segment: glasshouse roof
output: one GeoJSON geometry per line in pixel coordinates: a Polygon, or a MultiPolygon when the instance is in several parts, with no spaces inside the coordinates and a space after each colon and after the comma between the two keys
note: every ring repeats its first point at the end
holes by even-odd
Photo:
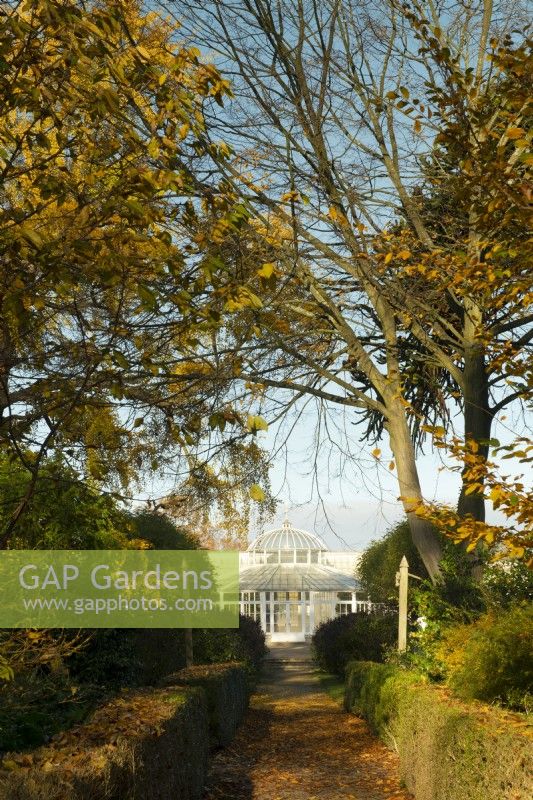
{"type": "Polygon", "coordinates": [[[300,550],[327,551],[327,547],[323,541],[317,536],[301,529],[294,528],[287,519],[282,526],[268,531],[260,535],[249,545],[248,550],[252,552],[276,552],[282,550],[300,550]]]}
{"type": "Polygon", "coordinates": [[[353,577],[349,576],[323,565],[257,565],[242,569],[240,573],[240,591],[252,590],[257,591],[299,591],[303,590],[320,591],[354,591],[360,588],[359,582],[353,577]]]}

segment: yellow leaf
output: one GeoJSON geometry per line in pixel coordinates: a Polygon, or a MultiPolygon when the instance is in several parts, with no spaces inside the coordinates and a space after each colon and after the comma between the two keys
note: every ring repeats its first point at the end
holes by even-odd
{"type": "Polygon", "coordinates": [[[391,470],[391,471],[395,469],[395,462],[393,461],[392,460],[389,464],[389,470],[391,470]]]}
{"type": "Polygon", "coordinates": [[[156,158],[159,154],[160,151],[158,139],[151,139],[147,147],[147,152],[152,158],[156,158]]]}
{"type": "Polygon", "coordinates": [[[137,45],[137,51],[138,53],[144,60],[149,61],[151,57],[150,53],[147,49],[140,45],[137,45]]]}
{"type": "Polygon", "coordinates": [[[20,226],[20,232],[24,238],[36,248],[40,248],[43,243],[42,239],[38,232],[26,224],[20,226]]]}
{"type": "Polygon", "coordinates": [[[262,488],[257,484],[253,484],[249,490],[249,496],[254,500],[258,502],[262,502],[265,498],[265,494],[262,488]]]}
{"type": "Polygon", "coordinates": [[[10,759],[4,759],[1,763],[1,765],[3,769],[11,771],[16,770],[20,768],[18,764],[14,761],[10,759]]]}
{"type": "Polygon", "coordinates": [[[281,202],[286,202],[293,201],[297,202],[299,200],[299,196],[298,192],[294,191],[290,191],[285,193],[281,196],[281,202]]]}
{"type": "Polygon", "coordinates": [[[261,430],[266,431],[268,430],[268,424],[264,418],[260,416],[248,415],[247,424],[248,430],[254,433],[261,430]]]}
{"type": "Polygon", "coordinates": [[[376,458],[379,458],[381,455],[381,449],[377,448],[376,448],[372,451],[372,455],[376,458]]]}
{"type": "Polygon", "coordinates": [[[384,262],[386,264],[388,264],[392,259],[392,253],[389,252],[385,257],[384,262]]]}
{"type": "Polygon", "coordinates": [[[414,125],[414,129],[415,133],[420,133],[422,128],[420,121],[421,120],[415,120],[414,125]]]}
{"type": "Polygon", "coordinates": [[[445,433],[445,428],[442,426],[434,426],[432,429],[433,434],[437,437],[441,438],[444,437],[445,433]]]}
{"type": "Polygon", "coordinates": [[[406,260],[410,258],[411,254],[410,250],[404,249],[406,250],[402,250],[398,253],[398,257],[402,259],[402,260],[406,260]]]}
{"type": "Polygon", "coordinates": [[[257,276],[269,279],[274,273],[275,271],[275,264],[271,262],[263,263],[262,268],[257,271],[257,276]]]}
{"type": "Polygon", "coordinates": [[[511,140],[520,138],[524,135],[525,131],[523,128],[517,127],[512,127],[507,129],[506,134],[507,138],[511,139],[511,140]]]}

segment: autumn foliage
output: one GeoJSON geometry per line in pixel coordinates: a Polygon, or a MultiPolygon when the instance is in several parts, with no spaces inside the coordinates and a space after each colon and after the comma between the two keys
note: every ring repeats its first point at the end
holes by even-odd
{"type": "Polygon", "coordinates": [[[181,41],[178,25],[144,9],[136,0],[85,5],[73,0],[31,0],[4,6],[0,20],[2,69],[0,79],[1,259],[0,397],[2,446],[31,476],[27,491],[0,536],[6,545],[34,489],[43,460],[51,450],[63,453],[83,478],[124,491],[141,469],[157,467],[164,448],[178,452],[186,439],[192,447],[200,435],[190,407],[198,414],[199,392],[190,377],[179,375],[178,363],[199,345],[201,336],[220,322],[209,306],[221,266],[215,243],[207,247],[198,218],[215,207],[220,240],[246,217],[231,192],[212,176],[206,166],[221,148],[208,140],[203,113],[205,102],[223,103],[230,86],[213,65],[201,61],[199,51],[181,41]]]}

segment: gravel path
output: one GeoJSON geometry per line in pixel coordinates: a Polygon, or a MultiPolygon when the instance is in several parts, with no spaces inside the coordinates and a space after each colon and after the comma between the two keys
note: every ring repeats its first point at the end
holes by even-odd
{"type": "Polygon", "coordinates": [[[411,796],[399,785],[397,756],[372,735],[363,721],[343,711],[335,701],[323,692],[310,663],[277,663],[268,661],[264,679],[257,693],[252,697],[250,709],[232,744],[214,757],[204,800],[410,800],[411,796]]]}

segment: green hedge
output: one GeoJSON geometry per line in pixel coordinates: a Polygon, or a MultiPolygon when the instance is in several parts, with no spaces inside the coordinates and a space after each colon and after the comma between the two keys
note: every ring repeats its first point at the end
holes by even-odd
{"type": "Polygon", "coordinates": [[[357,612],[340,616],[322,623],[316,630],[312,638],[313,659],[322,670],[342,676],[348,663],[353,660],[383,661],[384,652],[396,642],[398,633],[397,615],[392,613],[375,613],[357,612]]]}
{"type": "Polygon", "coordinates": [[[58,736],[47,746],[26,754],[6,754],[0,762],[0,800],[129,800],[198,800],[201,796],[208,765],[208,720],[204,693],[194,688],[131,691],[115,698],[97,710],[90,721],[58,736]]]}
{"type": "MultiPolygon", "coordinates": [[[[238,628],[222,629],[194,629],[193,634],[193,644],[194,660],[196,664],[214,664],[232,662],[238,662],[244,665],[250,675],[257,677],[261,669],[263,660],[267,651],[265,641],[265,635],[261,628],[259,621],[240,614],[238,628]]],[[[180,667],[176,666],[173,671],[180,667]]]]}
{"type": "Polygon", "coordinates": [[[201,687],[205,692],[209,717],[210,738],[212,746],[226,746],[233,738],[237,727],[241,721],[248,704],[250,690],[245,666],[233,663],[225,664],[201,665],[185,669],[164,678],[162,686],[181,685],[201,687]]]}
{"type": "Polygon", "coordinates": [[[407,787],[417,800],[527,800],[533,797],[533,778],[531,772],[533,753],[533,734],[525,719],[519,715],[476,703],[467,704],[452,698],[446,689],[421,683],[416,675],[387,665],[368,662],[351,662],[346,669],[345,708],[367,719],[372,729],[390,746],[399,752],[401,776],[407,787]]]}

